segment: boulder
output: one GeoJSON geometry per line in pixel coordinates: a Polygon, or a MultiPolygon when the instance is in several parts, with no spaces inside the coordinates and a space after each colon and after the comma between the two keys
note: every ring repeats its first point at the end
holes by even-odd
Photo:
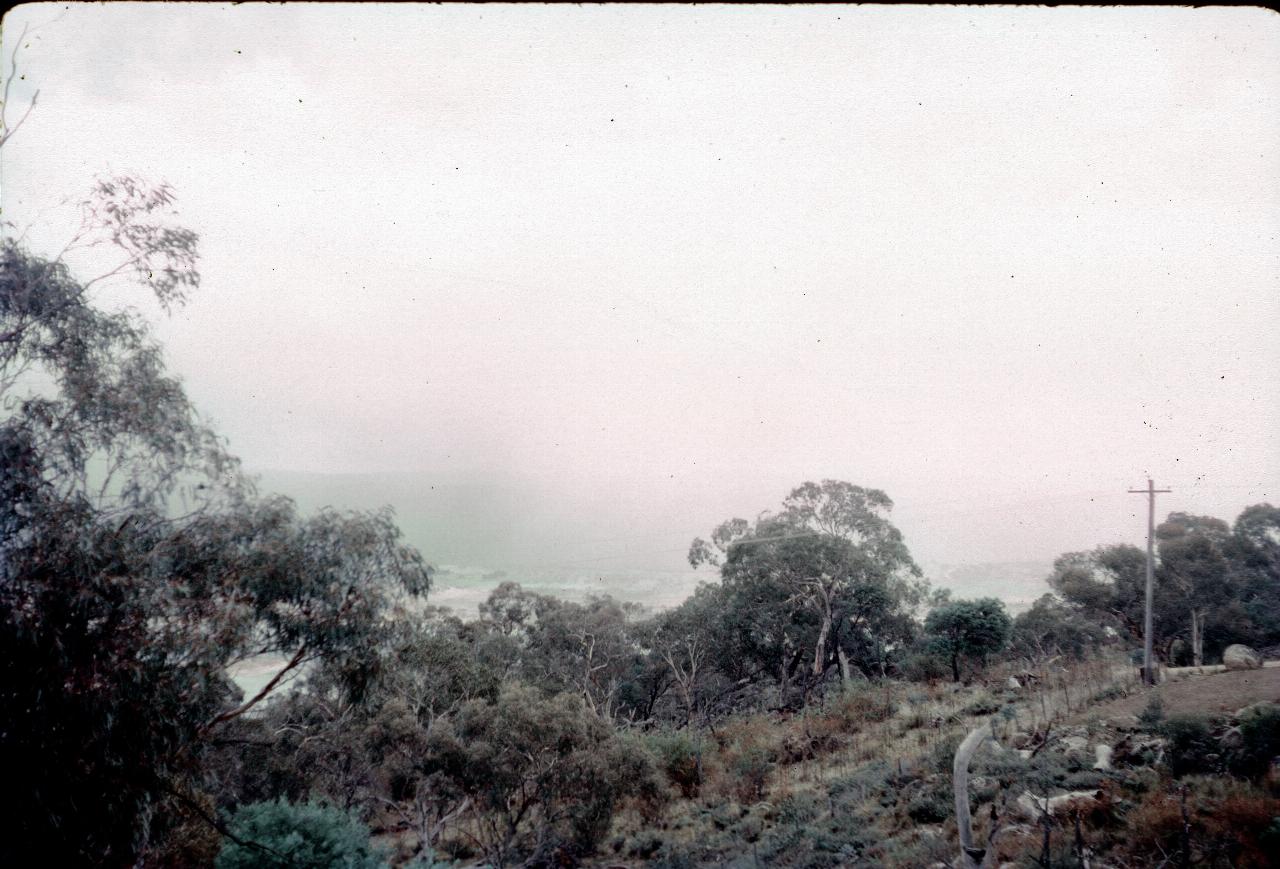
{"type": "Polygon", "coordinates": [[[1134,732],[1142,730],[1143,726],[1136,716],[1132,715],[1122,715],[1108,720],[1108,726],[1113,729],[1122,732],[1134,732]]]}
{"type": "Polygon", "coordinates": [[[1235,749],[1241,747],[1244,742],[1243,733],[1239,727],[1229,727],[1219,738],[1219,744],[1225,749],[1235,749]]]}
{"type": "Polygon", "coordinates": [[[1023,686],[1015,676],[1009,676],[1006,684],[1009,689],[1014,690],[1021,690],[1023,686]]]}
{"type": "Polygon", "coordinates": [[[1098,744],[1095,746],[1096,760],[1093,769],[1104,771],[1111,769],[1111,760],[1113,752],[1112,747],[1106,744],[1098,744]]]}
{"type": "Polygon", "coordinates": [[[1086,737],[1077,735],[1069,735],[1061,738],[1061,744],[1064,752],[1071,753],[1076,753],[1085,751],[1088,745],[1088,741],[1086,737]]]}
{"type": "Polygon", "coordinates": [[[1223,662],[1227,670],[1242,670],[1261,669],[1263,661],[1260,655],[1250,647],[1239,644],[1234,644],[1227,647],[1223,653],[1223,662]]]}
{"type": "Polygon", "coordinates": [[[1278,705],[1264,701],[1259,701],[1237,710],[1234,714],[1234,718],[1239,722],[1243,722],[1248,719],[1273,709],[1278,705]]]}

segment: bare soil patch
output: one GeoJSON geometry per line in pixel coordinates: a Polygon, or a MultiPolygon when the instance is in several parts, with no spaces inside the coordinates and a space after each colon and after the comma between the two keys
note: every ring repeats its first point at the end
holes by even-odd
{"type": "Polygon", "coordinates": [[[1164,713],[1230,714],[1249,704],[1262,701],[1280,703],[1280,667],[1270,667],[1248,671],[1227,671],[1204,674],[1190,674],[1181,676],[1146,691],[1140,691],[1129,696],[1094,706],[1076,716],[1077,721],[1096,716],[1103,718],[1116,718],[1128,715],[1138,715],[1147,705],[1152,696],[1160,696],[1164,713]]]}

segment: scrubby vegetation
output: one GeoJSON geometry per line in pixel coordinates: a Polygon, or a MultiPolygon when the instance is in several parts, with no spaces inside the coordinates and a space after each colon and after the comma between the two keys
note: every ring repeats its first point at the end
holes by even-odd
{"type": "MultiPolygon", "coordinates": [[[[719,572],[678,608],[656,614],[603,596],[572,603],[503,583],[470,620],[426,604],[432,572],[420,554],[402,543],[391,512],[299,514],[287,498],[260,496],[182,394],[138,314],[102,310],[67,267],[5,239],[0,253],[0,762],[9,774],[0,861],[7,865],[210,866],[567,866],[597,862],[658,865],[949,866],[956,849],[949,766],[958,740],[971,726],[990,726],[1007,750],[980,759],[971,795],[980,826],[1000,825],[999,855],[1020,865],[1275,865],[1280,832],[1275,772],[1280,710],[1266,704],[1212,719],[1153,708],[1139,720],[1067,723],[1093,705],[1135,691],[1126,655],[1136,638],[1142,554],[1124,545],[1062,556],[1048,582],[1054,591],[1013,620],[998,600],[957,601],[929,589],[895,525],[886,493],[840,481],[805,482],[753,522],[733,518],[692,543],[689,560],[719,572]],[[247,697],[229,675],[236,664],[266,658],[279,668],[263,689],[247,697]]],[[[1280,639],[1280,509],[1256,504],[1229,524],[1175,513],[1160,528],[1159,648],[1165,661],[1212,661],[1229,642],[1269,645],[1280,639]]],[[[124,265],[167,307],[196,287],[195,236],[166,224],[171,194],[128,178],[105,180],[86,203],[80,245],[116,245],[124,265]]]]}

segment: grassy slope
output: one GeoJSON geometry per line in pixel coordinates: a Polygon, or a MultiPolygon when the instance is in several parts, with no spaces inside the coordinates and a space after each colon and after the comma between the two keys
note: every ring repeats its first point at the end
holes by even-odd
{"type": "MultiPolygon", "coordinates": [[[[1155,772],[1142,759],[1126,761],[1126,769],[1102,772],[1093,769],[1095,744],[1122,746],[1149,738],[1120,723],[1144,709],[1149,699],[1127,667],[1101,664],[1052,675],[1042,687],[1012,689],[999,677],[982,687],[891,685],[888,690],[893,713],[884,718],[883,689],[865,689],[828,702],[825,709],[790,717],[756,716],[727,723],[705,739],[705,781],[695,798],[674,798],[661,822],[647,826],[635,812],[624,812],[594,863],[598,866],[844,866],[925,867],[954,857],[955,830],[950,801],[950,752],[962,734],[980,722],[996,719],[1005,745],[1036,747],[1046,711],[1054,721],[1051,741],[1029,761],[1010,751],[976,760],[973,794],[979,831],[986,827],[989,804],[1006,801],[1002,812],[1011,833],[999,841],[1018,866],[1042,847],[1042,830],[1032,817],[1020,817],[1012,803],[1025,792],[1099,791],[1136,818],[1174,811],[1160,802],[1155,772]]],[[[1157,688],[1167,712],[1230,712],[1254,702],[1280,700],[1280,668],[1248,673],[1194,674],[1157,688]]],[[[1126,836],[1112,815],[1084,828],[1084,841],[1104,854],[1126,836]]],[[[1073,831],[1060,818],[1054,830],[1052,848],[1072,865],[1073,831]]],[[[1236,788],[1235,784],[1208,782],[1209,799],[1226,799],[1213,788],[1236,788]]]]}

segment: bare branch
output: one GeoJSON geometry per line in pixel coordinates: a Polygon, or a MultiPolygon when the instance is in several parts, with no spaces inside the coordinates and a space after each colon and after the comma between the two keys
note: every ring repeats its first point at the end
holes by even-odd
{"type": "Polygon", "coordinates": [[[214,727],[243,714],[262,700],[272,691],[276,688],[284,676],[303,662],[307,649],[305,645],[298,649],[293,657],[254,697],[240,706],[222,713],[212,719],[201,728],[201,733],[206,733],[214,727]]]}

